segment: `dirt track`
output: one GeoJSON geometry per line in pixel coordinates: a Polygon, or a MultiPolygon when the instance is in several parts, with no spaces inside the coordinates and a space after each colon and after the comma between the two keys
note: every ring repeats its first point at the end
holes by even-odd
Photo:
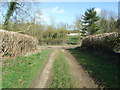
{"type": "Polygon", "coordinates": [[[53,51],[50,56],[44,68],[43,69],[36,78],[36,80],[32,83],[31,88],[45,88],[50,75],[51,70],[54,59],[57,53],[57,50],[53,50],[53,51]]]}
{"type": "Polygon", "coordinates": [[[66,58],[66,61],[67,59],[69,66],[70,64],[70,69],[71,73],[74,77],[76,80],[77,84],[79,88],[97,88],[97,86],[92,79],[88,74],[82,67],[82,66],[79,65],[79,64],[71,54],[69,51],[64,50],[66,58]]]}
{"type": "Polygon", "coordinates": [[[78,87],[81,88],[97,88],[97,86],[92,79],[87,73],[79,64],[71,54],[70,52],[65,49],[71,48],[75,48],[77,46],[46,46],[48,47],[43,46],[42,49],[53,49],[53,51],[50,56],[46,64],[43,69],[36,78],[36,79],[31,86],[31,88],[47,88],[46,85],[48,82],[50,76],[51,68],[52,70],[52,65],[56,55],[57,55],[58,51],[58,50],[62,50],[64,53],[66,57],[66,59],[70,67],[71,74],[71,76],[72,74],[75,79],[78,87]]]}

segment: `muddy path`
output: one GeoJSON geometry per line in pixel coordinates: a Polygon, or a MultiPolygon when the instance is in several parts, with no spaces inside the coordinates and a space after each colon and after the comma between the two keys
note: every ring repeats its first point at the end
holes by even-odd
{"type": "Polygon", "coordinates": [[[46,88],[46,85],[50,76],[50,74],[52,67],[53,62],[55,57],[57,53],[57,50],[53,50],[53,51],[50,56],[46,64],[42,70],[43,71],[39,72],[38,77],[37,75],[35,82],[34,80],[30,88],[46,88]]]}
{"type": "Polygon", "coordinates": [[[38,46],[39,51],[40,50],[49,49],[66,49],[78,47],[81,45],[67,45],[65,46],[38,46]]]}
{"type": "Polygon", "coordinates": [[[54,60],[60,50],[64,52],[65,56],[66,59],[70,67],[70,70],[71,74],[75,79],[78,87],[81,88],[96,88],[98,87],[94,82],[87,72],[83,69],[71,53],[67,50],[65,49],[74,48],[78,46],[49,46],[45,47],[45,46],[41,49],[52,49],[53,51],[50,56],[46,64],[41,72],[39,72],[39,74],[36,78],[36,79],[32,84],[30,88],[48,88],[46,87],[48,82],[49,82],[51,70],[53,65],[54,60]]]}

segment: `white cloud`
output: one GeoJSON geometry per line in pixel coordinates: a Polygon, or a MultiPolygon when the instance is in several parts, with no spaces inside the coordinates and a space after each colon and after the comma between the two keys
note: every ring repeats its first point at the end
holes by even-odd
{"type": "Polygon", "coordinates": [[[59,14],[64,14],[65,13],[64,9],[62,9],[56,6],[57,7],[50,8],[46,8],[41,10],[41,12],[37,11],[36,10],[35,16],[36,20],[35,21],[36,23],[47,24],[51,24],[51,23],[53,19],[54,18],[55,18],[53,14],[53,13],[56,14],[56,13],[59,14]]]}
{"type": "Polygon", "coordinates": [[[64,9],[60,9],[60,8],[56,6],[57,7],[52,8],[51,12],[52,10],[52,13],[64,14],[65,13],[64,9]]]}
{"type": "Polygon", "coordinates": [[[36,13],[35,16],[36,20],[34,21],[37,23],[44,23],[42,24],[46,23],[50,23],[50,19],[47,15],[43,14],[36,13]]]}
{"type": "Polygon", "coordinates": [[[50,18],[49,17],[45,15],[41,15],[41,20],[42,18],[43,22],[50,23],[50,18]]]}
{"type": "Polygon", "coordinates": [[[95,12],[96,11],[98,15],[101,13],[101,9],[99,8],[95,8],[95,12]]]}

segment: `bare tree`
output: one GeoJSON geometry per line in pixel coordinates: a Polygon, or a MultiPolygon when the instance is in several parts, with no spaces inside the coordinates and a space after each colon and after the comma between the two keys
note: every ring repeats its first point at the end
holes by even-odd
{"type": "Polygon", "coordinates": [[[9,23],[10,18],[13,14],[14,12],[17,8],[17,3],[18,5],[17,1],[13,2],[10,2],[7,12],[5,19],[4,25],[4,29],[8,30],[8,26],[7,28],[8,25],[8,21],[9,23]]]}
{"type": "Polygon", "coordinates": [[[80,31],[82,28],[82,23],[80,19],[81,19],[81,16],[77,16],[74,22],[75,28],[80,31]]]}
{"type": "Polygon", "coordinates": [[[9,30],[9,23],[12,22],[13,22],[15,26],[16,23],[19,23],[23,21],[23,20],[26,21],[27,21],[27,18],[25,18],[30,16],[31,15],[27,12],[29,12],[29,9],[28,9],[30,5],[30,3],[22,2],[17,1],[19,0],[15,0],[12,2],[13,1],[9,2],[4,2],[5,5],[6,3],[8,8],[7,11],[5,8],[7,7],[3,7],[6,11],[6,14],[4,15],[5,19],[4,17],[4,23],[3,27],[5,30],[9,30]]]}
{"type": "Polygon", "coordinates": [[[100,19],[99,23],[100,31],[98,32],[103,33],[107,32],[108,28],[108,19],[107,21],[108,15],[108,11],[106,10],[102,10],[100,14],[100,19]]]}
{"type": "Polygon", "coordinates": [[[63,30],[67,30],[69,26],[67,23],[61,22],[59,23],[58,24],[58,28],[63,30]]]}
{"type": "Polygon", "coordinates": [[[116,30],[116,22],[115,24],[116,20],[116,16],[117,17],[115,13],[113,11],[103,10],[102,9],[100,16],[99,24],[100,30],[99,32],[103,33],[107,32],[111,32],[116,30]]]}
{"type": "Polygon", "coordinates": [[[117,31],[116,30],[116,25],[117,15],[112,11],[110,11],[109,14],[109,19],[108,17],[109,25],[109,32],[117,31]]]}
{"type": "Polygon", "coordinates": [[[115,20],[112,16],[109,21],[109,32],[115,31],[116,30],[116,26],[115,23],[116,25],[115,20]]]}

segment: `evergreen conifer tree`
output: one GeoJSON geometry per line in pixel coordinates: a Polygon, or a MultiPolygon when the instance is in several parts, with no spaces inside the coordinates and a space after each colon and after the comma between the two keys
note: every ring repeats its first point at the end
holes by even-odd
{"type": "Polygon", "coordinates": [[[99,21],[99,16],[98,18],[97,13],[94,8],[89,8],[91,9],[87,9],[87,10],[84,14],[83,16],[82,14],[82,20],[83,30],[82,28],[83,32],[87,32],[86,31],[90,33],[91,34],[93,34],[99,30],[99,28],[97,24],[98,19],[99,21]]]}

